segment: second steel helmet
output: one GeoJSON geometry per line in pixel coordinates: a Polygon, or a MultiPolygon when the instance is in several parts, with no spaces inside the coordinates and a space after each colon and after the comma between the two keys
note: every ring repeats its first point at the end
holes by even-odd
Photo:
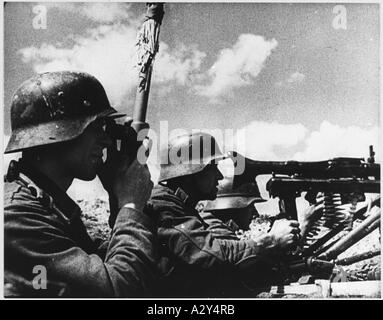
{"type": "MultiPolygon", "coordinates": [[[[255,178],[247,174],[246,169],[243,173],[235,175],[235,173],[225,176],[223,180],[219,183],[218,188],[217,199],[207,202],[204,208],[205,211],[215,211],[244,208],[254,203],[265,202],[266,200],[262,198],[255,178]]],[[[234,167],[232,172],[235,172],[234,167]]]]}
{"type": "Polygon", "coordinates": [[[175,138],[170,141],[167,148],[163,152],[161,156],[161,163],[160,174],[158,182],[162,182],[179,177],[197,173],[203,170],[206,166],[214,161],[218,161],[225,158],[225,156],[221,151],[214,137],[209,134],[200,132],[196,133],[182,135],[175,138]]]}
{"type": "Polygon", "coordinates": [[[104,117],[116,113],[115,109],[111,107],[104,89],[100,82],[95,77],[83,72],[63,71],[61,72],[49,72],[40,74],[27,80],[18,88],[13,97],[11,108],[11,123],[12,133],[8,144],[5,153],[17,152],[29,148],[71,140],[79,136],[90,123],[99,117],[104,117]]]}

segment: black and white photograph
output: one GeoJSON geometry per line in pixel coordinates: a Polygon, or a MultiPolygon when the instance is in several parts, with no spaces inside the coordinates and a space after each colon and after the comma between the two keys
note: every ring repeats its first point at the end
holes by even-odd
{"type": "Polygon", "coordinates": [[[381,2],[144,2],[74,2],[58,1],[26,2],[4,1],[3,5],[3,184],[3,299],[35,299],[120,298],[158,301],[145,311],[146,315],[191,316],[199,314],[236,315],[231,300],[288,299],[292,300],[355,299],[381,299],[381,150],[380,64],[381,2]],[[207,309],[173,307],[158,299],[210,300],[207,309]],[[228,300],[223,304],[214,304],[214,299],[228,300]]]}

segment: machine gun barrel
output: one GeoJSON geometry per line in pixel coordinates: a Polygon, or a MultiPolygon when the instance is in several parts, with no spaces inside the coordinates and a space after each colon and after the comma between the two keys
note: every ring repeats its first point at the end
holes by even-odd
{"type": "MultiPolygon", "coordinates": [[[[373,177],[376,179],[380,179],[380,164],[365,162],[363,158],[348,158],[342,157],[321,161],[303,162],[291,160],[289,161],[261,161],[249,159],[242,156],[244,159],[246,173],[255,176],[263,174],[280,174],[290,176],[296,176],[316,179],[341,178],[352,177],[365,179],[369,177],[373,177]]],[[[237,153],[234,153],[236,157],[241,156],[237,153]]]]}
{"type": "Polygon", "coordinates": [[[318,192],[316,191],[339,193],[363,192],[364,193],[380,193],[380,181],[376,180],[360,180],[351,178],[337,179],[304,179],[284,177],[273,177],[268,182],[266,187],[271,196],[278,196],[291,190],[295,190],[298,192],[307,191],[318,192]]]}

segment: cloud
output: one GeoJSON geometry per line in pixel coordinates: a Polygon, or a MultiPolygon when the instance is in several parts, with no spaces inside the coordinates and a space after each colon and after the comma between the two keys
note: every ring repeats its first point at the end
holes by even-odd
{"type": "Polygon", "coordinates": [[[296,153],[292,157],[297,160],[306,161],[326,159],[336,157],[348,157],[367,158],[369,155],[369,145],[373,145],[376,153],[376,158],[379,159],[380,152],[379,145],[379,128],[376,126],[369,129],[365,129],[357,126],[342,127],[339,125],[332,124],[327,121],[323,121],[318,130],[311,132],[305,140],[304,150],[296,153]]]}
{"type": "Polygon", "coordinates": [[[308,131],[306,127],[301,124],[281,124],[277,122],[254,121],[237,132],[234,140],[234,144],[238,152],[250,158],[261,160],[280,160],[283,156],[279,150],[294,147],[303,141],[308,131]]]}
{"type": "Polygon", "coordinates": [[[88,72],[98,78],[104,86],[112,103],[120,107],[132,88],[137,85],[137,81],[136,77],[137,73],[134,69],[135,50],[134,46],[136,35],[136,31],[129,26],[117,25],[104,25],[87,31],[87,36],[73,36],[73,46],[69,47],[63,47],[59,45],[47,44],[43,44],[40,48],[34,47],[23,48],[19,52],[22,57],[22,62],[32,64],[35,71],[39,72],[67,70],[76,70],[88,72]]]}
{"type": "MultiPolygon", "coordinates": [[[[112,103],[117,109],[126,108],[127,101],[133,102],[134,95],[137,84],[137,69],[133,68],[136,62],[136,50],[135,46],[138,29],[142,21],[131,12],[130,5],[119,3],[43,3],[50,10],[55,9],[65,11],[88,18],[99,24],[95,27],[85,30],[83,34],[68,35],[61,43],[44,43],[40,47],[32,46],[18,50],[23,62],[31,64],[36,72],[56,71],[69,69],[89,72],[98,78],[103,84],[112,103]]],[[[199,50],[197,46],[192,44],[187,46],[181,43],[173,49],[163,42],[160,43],[160,50],[156,57],[152,82],[152,89],[163,95],[168,93],[177,86],[185,86],[197,94],[210,97],[212,101],[222,95],[229,94],[235,88],[251,84],[264,66],[265,61],[278,44],[275,39],[267,40],[260,36],[249,34],[241,34],[233,47],[222,50],[219,57],[210,70],[203,72],[200,67],[208,54],[199,50]]]]}
{"type": "Polygon", "coordinates": [[[114,23],[118,21],[124,21],[128,20],[135,19],[131,13],[130,8],[132,4],[126,3],[117,3],[113,2],[103,3],[40,3],[45,6],[49,9],[57,9],[71,12],[75,14],[79,14],[95,22],[104,23],[114,23]]]}
{"type": "MultiPolygon", "coordinates": [[[[126,108],[126,102],[129,97],[132,103],[137,83],[138,70],[134,66],[136,59],[136,50],[135,46],[137,30],[129,25],[117,24],[113,25],[102,25],[88,30],[85,36],[76,35],[71,37],[73,45],[69,47],[45,43],[38,48],[33,46],[21,49],[19,53],[23,62],[32,64],[35,72],[57,71],[64,70],[76,70],[88,72],[98,78],[104,86],[112,104],[118,109],[126,108]]],[[[206,54],[193,47],[188,47],[181,45],[173,50],[165,43],[160,43],[160,52],[157,57],[154,67],[153,86],[157,85],[159,90],[163,88],[168,89],[170,85],[186,85],[200,67],[202,60],[206,54]]]]}
{"type": "Polygon", "coordinates": [[[131,18],[130,9],[131,4],[123,3],[125,4],[117,3],[110,2],[108,3],[89,3],[83,4],[83,9],[82,11],[84,15],[96,21],[107,22],[113,22],[117,20],[123,20],[131,18]]]}
{"type": "Polygon", "coordinates": [[[171,50],[167,44],[160,42],[160,50],[156,58],[155,70],[156,78],[159,83],[164,83],[175,82],[181,85],[187,85],[192,83],[199,77],[201,64],[206,56],[206,53],[198,50],[196,46],[192,46],[188,47],[182,44],[181,44],[175,49],[171,50]]]}
{"type": "Polygon", "coordinates": [[[306,77],[305,75],[297,71],[295,72],[289,76],[286,80],[277,82],[275,85],[281,87],[279,86],[284,86],[293,84],[302,83],[306,77]]]}
{"type": "Polygon", "coordinates": [[[323,121],[317,130],[311,131],[301,124],[281,124],[276,122],[255,121],[237,131],[232,139],[225,139],[223,144],[226,151],[235,150],[244,155],[250,158],[261,160],[272,160],[279,161],[288,160],[311,161],[327,159],[337,157],[350,157],[367,158],[369,155],[369,146],[373,144],[376,160],[380,158],[379,129],[377,126],[369,128],[364,128],[356,126],[343,127],[339,125],[333,124],[328,121],[323,121]]]}
{"type": "Polygon", "coordinates": [[[275,39],[267,40],[261,36],[252,34],[241,34],[232,48],[227,48],[222,50],[217,60],[208,72],[206,76],[208,85],[203,86],[198,84],[198,88],[201,95],[207,96],[213,99],[225,94],[236,88],[251,84],[263,68],[266,60],[278,44],[275,39]]]}
{"type": "Polygon", "coordinates": [[[302,82],[305,78],[306,76],[304,74],[297,72],[296,72],[291,75],[290,76],[287,80],[288,83],[298,83],[302,82]]]}

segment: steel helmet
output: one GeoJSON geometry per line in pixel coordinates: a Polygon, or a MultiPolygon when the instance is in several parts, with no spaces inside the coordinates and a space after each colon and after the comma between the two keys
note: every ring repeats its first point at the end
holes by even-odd
{"type": "Polygon", "coordinates": [[[209,134],[200,132],[196,133],[182,135],[175,138],[170,141],[167,148],[162,152],[160,174],[158,182],[163,182],[178,177],[194,174],[203,170],[206,166],[214,161],[218,161],[224,159],[226,156],[221,151],[214,137],[209,134]]]}
{"type": "Polygon", "coordinates": [[[115,109],[111,107],[104,89],[100,82],[95,77],[83,72],[64,71],[60,72],[49,72],[40,74],[27,80],[18,88],[13,97],[11,108],[11,125],[12,133],[8,144],[5,153],[16,152],[33,147],[56,143],[71,140],[79,136],[90,123],[99,117],[104,117],[116,113],[115,109]]]}
{"type": "Polygon", "coordinates": [[[207,202],[204,208],[205,211],[215,211],[244,208],[254,203],[265,202],[266,200],[262,198],[255,178],[247,174],[246,170],[240,174],[234,174],[234,167],[233,172],[225,177],[218,185],[217,199],[207,202]]]}

